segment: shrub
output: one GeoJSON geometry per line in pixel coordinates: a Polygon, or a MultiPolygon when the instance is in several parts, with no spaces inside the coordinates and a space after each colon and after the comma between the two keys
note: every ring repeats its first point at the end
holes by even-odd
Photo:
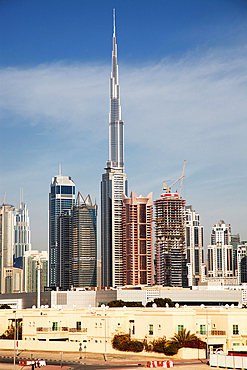
{"type": "Polygon", "coordinates": [[[117,334],[113,337],[112,342],[112,347],[115,349],[122,351],[142,352],[143,350],[143,343],[137,340],[131,340],[129,334],[117,334]]]}
{"type": "Polygon", "coordinates": [[[179,349],[177,345],[173,343],[169,343],[168,341],[167,345],[164,346],[164,354],[168,356],[172,356],[176,354],[177,354],[177,353],[179,349]]]}
{"type": "Polygon", "coordinates": [[[152,345],[153,349],[152,347],[153,352],[162,353],[164,353],[164,349],[166,344],[166,339],[164,338],[159,338],[157,339],[152,341],[152,345]]]}

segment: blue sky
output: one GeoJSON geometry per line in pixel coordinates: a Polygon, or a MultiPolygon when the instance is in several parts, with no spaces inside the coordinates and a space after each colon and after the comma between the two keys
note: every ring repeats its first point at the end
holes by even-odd
{"type": "Polygon", "coordinates": [[[125,122],[125,167],[129,182],[129,190],[146,196],[152,190],[154,200],[160,196],[164,179],[170,184],[182,174],[183,159],[187,159],[182,192],[183,198],[200,214],[202,224],[205,228],[205,244],[209,243],[211,228],[220,218],[231,224],[233,233],[240,233],[242,240],[247,240],[246,215],[246,169],[247,109],[246,68],[247,1],[165,0],[160,1],[130,0],[121,1],[15,0],[2,1],[0,3],[0,69],[1,87],[0,91],[1,137],[0,190],[3,198],[7,189],[6,202],[16,206],[19,199],[19,188],[23,188],[25,200],[28,204],[31,224],[33,249],[46,250],[48,237],[48,195],[51,178],[58,173],[58,167],[61,162],[63,174],[72,176],[77,188],[85,198],[88,193],[100,204],[100,182],[108,153],[109,81],[111,66],[112,34],[112,9],[116,7],[116,17],[119,73],[120,79],[122,116],[125,122]]]}

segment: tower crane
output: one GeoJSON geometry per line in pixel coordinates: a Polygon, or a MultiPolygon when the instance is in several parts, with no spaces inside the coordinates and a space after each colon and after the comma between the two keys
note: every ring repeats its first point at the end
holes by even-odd
{"type": "Polygon", "coordinates": [[[171,193],[171,189],[173,185],[174,185],[180,180],[181,180],[179,194],[179,199],[180,199],[182,184],[184,176],[185,178],[184,174],[184,170],[185,168],[186,158],[184,161],[182,173],[182,177],[181,175],[174,183],[173,181],[173,184],[168,187],[165,181],[162,183],[164,183],[163,190],[165,190],[168,192],[166,193],[171,193]]]}
{"type": "Polygon", "coordinates": [[[0,205],[4,206],[5,205],[5,201],[7,189],[5,192],[4,199],[2,199],[2,204],[0,205]]]}

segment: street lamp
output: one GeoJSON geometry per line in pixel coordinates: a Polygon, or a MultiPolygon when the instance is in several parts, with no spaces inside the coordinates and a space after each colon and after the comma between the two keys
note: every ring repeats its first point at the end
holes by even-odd
{"type": "Polygon", "coordinates": [[[15,365],[16,359],[16,310],[12,312],[15,314],[15,319],[14,334],[14,370],[16,369],[15,365]]]}
{"type": "Polygon", "coordinates": [[[109,306],[104,306],[106,305],[102,304],[101,307],[104,311],[104,314],[105,318],[100,319],[104,321],[105,321],[105,354],[104,357],[105,361],[107,361],[106,346],[106,331],[107,327],[106,326],[107,326],[106,317],[106,309],[109,309],[109,306]]]}

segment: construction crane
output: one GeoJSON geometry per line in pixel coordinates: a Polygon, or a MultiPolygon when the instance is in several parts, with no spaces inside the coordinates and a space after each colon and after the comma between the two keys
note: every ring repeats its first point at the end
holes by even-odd
{"type": "Polygon", "coordinates": [[[5,192],[4,199],[2,200],[2,204],[0,205],[4,206],[5,205],[5,201],[7,189],[5,192]]]}
{"type": "Polygon", "coordinates": [[[171,193],[171,189],[173,185],[174,185],[180,180],[181,180],[179,193],[179,197],[180,199],[182,185],[183,179],[185,176],[184,177],[184,172],[186,160],[184,160],[183,168],[182,172],[182,176],[177,179],[173,184],[168,187],[165,181],[162,183],[164,183],[163,190],[165,190],[168,192],[166,193],[171,193]]]}

